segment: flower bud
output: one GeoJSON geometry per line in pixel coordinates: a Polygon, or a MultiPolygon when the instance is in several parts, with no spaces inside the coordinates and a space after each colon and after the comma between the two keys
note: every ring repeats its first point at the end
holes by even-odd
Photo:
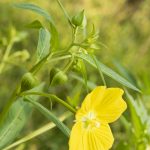
{"type": "Polygon", "coordinates": [[[53,68],[50,73],[50,85],[55,86],[55,85],[59,85],[65,83],[68,79],[66,74],[62,71],[58,69],[53,68]]]}
{"type": "Polygon", "coordinates": [[[84,10],[83,10],[77,14],[76,15],[72,17],[72,23],[76,26],[81,26],[84,20],[84,10]]]}
{"type": "Polygon", "coordinates": [[[31,74],[33,73],[27,72],[29,73],[25,73],[22,78],[21,83],[21,92],[32,89],[33,88],[38,85],[38,80],[31,74]]]}

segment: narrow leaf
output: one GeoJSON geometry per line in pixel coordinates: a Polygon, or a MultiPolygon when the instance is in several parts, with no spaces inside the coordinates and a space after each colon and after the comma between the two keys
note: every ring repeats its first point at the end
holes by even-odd
{"type": "Polygon", "coordinates": [[[29,24],[26,25],[27,28],[39,29],[43,27],[40,21],[39,20],[35,20],[29,24]]]}
{"type": "MultiPolygon", "coordinates": [[[[3,122],[0,125],[0,149],[4,148],[6,146],[12,142],[19,134],[23,128],[28,119],[29,118],[32,111],[32,108],[30,104],[22,100],[24,99],[20,97],[13,103],[9,110],[9,111],[5,117],[3,122]]],[[[41,84],[41,85],[31,90],[32,91],[42,91],[43,87],[43,84],[41,84]]],[[[39,99],[38,98],[38,96],[29,96],[35,100],[39,99]]]]}
{"type": "Polygon", "coordinates": [[[131,117],[133,125],[135,130],[135,134],[137,138],[140,138],[141,134],[142,136],[143,130],[144,128],[142,124],[141,117],[139,114],[139,108],[137,104],[137,100],[136,102],[130,94],[129,94],[127,90],[126,89],[126,94],[128,101],[128,105],[131,113],[131,117]]]}
{"type": "MultiPolygon", "coordinates": [[[[56,126],[53,122],[50,122],[48,123],[36,130],[30,133],[24,137],[15,142],[2,150],[8,150],[13,148],[21,144],[33,139],[34,138],[41,135],[42,134],[43,134],[48,131],[52,129],[56,126]]],[[[67,113],[62,114],[59,118],[60,121],[64,121],[65,120],[72,115],[71,114],[70,112],[69,112],[65,112],[67,113]]]]}
{"type": "Polygon", "coordinates": [[[26,3],[18,3],[20,4],[15,4],[15,6],[22,9],[26,9],[34,12],[42,16],[48,21],[50,25],[50,27],[51,37],[52,35],[51,39],[50,43],[51,41],[51,46],[53,50],[56,50],[58,48],[59,44],[59,38],[58,33],[53,20],[49,13],[43,9],[38,6],[34,4],[26,3]]]}
{"type": "Polygon", "coordinates": [[[15,6],[22,9],[26,9],[34,12],[42,16],[47,20],[54,24],[54,23],[49,13],[43,9],[38,6],[34,4],[28,3],[17,3],[19,4],[14,4],[14,6],[15,6]]]}
{"type": "Polygon", "coordinates": [[[39,37],[37,49],[37,56],[38,60],[40,60],[45,57],[45,56],[49,54],[50,44],[50,34],[48,30],[44,28],[41,28],[39,31],[39,37]]]}
{"type": "Polygon", "coordinates": [[[52,122],[56,124],[56,125],[68,138],[70,135],[70,130],[66,127],[68,126],[64,126],[66,125],[64,124],[52,113],[39,103],[35,101],[29,97],[26,97],[25,100],[27,100],[29,102],[38,110],[47,118],[51,120],[52,122]]]}
{"type": "Polygon", "coordinates": [[[59,46],[59,37],[56,27],[51,23],[50,24],[51,39],[51,46],[53,51],[57,50],[57,49],[59,46]]]}
{"type": "MultiPolygon", "coordinates": [[[[140,90],[128,81],[122,77],[114,71],[102,63],[98,60],[97,61],[98,65],[101,69],[102,72],[106,75],[110,77],[116,81],[127,87],[136,91],[141,92],[140,90]]],[[[82,54],[76,54],[76,56],[86,61],[95,68],[97,68],[97,67],[94,61],[90,55],[81,53],[82,54]]]]}

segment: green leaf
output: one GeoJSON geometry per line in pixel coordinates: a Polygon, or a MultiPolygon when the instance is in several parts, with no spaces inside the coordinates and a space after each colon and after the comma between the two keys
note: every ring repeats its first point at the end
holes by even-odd
{"type": "MultiPolygon", "coordinates": [[[[0,125],[0,149],[1,149],[10,144],[19,134],[23,128],[27,121],[30,116],[31,112],[32,112],[32,108],[30,104],[22,100],[24,99],[20,97],[12,104],[7,114],[4,119],[4,120],[0,125]]],[[[43,84],[41,84],[41,85],[31,90],[32,91],[42,91],[43,87],[43,84]]],[[[30,96],[30,98],[34,98],[32,99],[36,100],[38,99],[38,96],[30,96]]]]}
{"type": "MultiPolygon", "coordinates": [[[[74,73],[71,73],[70,76],[75,79],[79,81],[80,83],[85,84],[85,81],[83,80],[84,79],[74,73]]],[[[93,82],[87,81],[87,87],[91,90],[93,90],[97,85],[96,86],[93,82]]]]}
{"type": "Polygon", "coordinates": [[[64,126],[66,125],[64,124],[52,113],[39,103],[28,97],[26,97],[25,100],[26,100],[31,103],[32,103],[35,108],[42,113],[45,117],[49,119],[54,123],[55,123],[58,128],[68,137],[70,136],[70,130],[66,127],[68,126],[64,126]]]}
{"type": "Polygon", "coordinates": [[[29,24],[26,25],[27,28],[30,28],[39,29],[43,27],[40,21],[39,20],[35,20],[29,24]]]}
{"type": "MultiPolygon", "coordinates": [[[[46,124],[41,127],[40,128],[33,131],[27,135],[17,141],[16,141],[10,145],[4,148],[4,150],[8,150],[13,148],[26,142],[33,139],[34,138],[38,137],[36,136],[40,136],[40,135],[45,133],[49,131],[55,127],[56,125],[52,122],[50,122],[46,124]]],[[[70,112],[66,112],[60,116],[59,119],[60,121],[64,121],[65,120],[72,115],[71,114],[70,112]]]]}
{"type": "Polygon", "coordinates": [[[51,23],[50,24],[51,39],[51,45],[52,51],[54,51],[58,49],[59,45],[59,37],[56,27],[51,23]]]}
{"type": "Polygon", "coordinates": [[[41,28],[39,31],[39,37],[37,49],[37,56],[38,60],[40,60],[45,57],[45,56],[49,54],[50,44],[50,38],[51,38],[50,34],[48,30],[44,28],[41,28]]]}
{"type": "MultiPolygon", "coordinates": [[[[110,77],[116,81],[127,87],[136,91],[141,92],[140,90],[128,81],[122,77],[114,71],[99,61],[97,59],[98,65],[101,69],[102,72],[106,75],[110,77]]],[[[86,61],[95,68],[97,68],[97,66],[94,61],[90,55],[81,53],[82,54],[76,54],[76,56],[86,61]]]]}
{"type": "Polygon", "coordinates": [[[87,74],[86,67],[82,59],[81,61],[77,62],[79,63],[80,71],[82,74],[85,84],[85,86],[88,92],[87,81],[87,74]]]}
{"type": "Polygon", "coordinates": [[[58,33],[53,20],[49,13],[38,6],[34,5],[36,4],[24,3],[18,3],[20,4],[15,4],[16,7],[24,9],[30,10],[42,16],[49,22],[50,26],[51,37],[51,41],[49,42],[51,42],[51,46],[53,50],[56,50],[58,48],[59,44],[59,38],[58,33]]]}
{"type": "Polygon", "coordinates": [[[139,108],[137,104],[137,103],[133,98],[127,91],[126,89],[126,94],[128,101],[128,105],[131,113],[131,117],[135,132],[134,132],[137,138],[140,138],[144,130],[143,131],[144,128],[143,127],[141,118],[145,116],[142,115],[141,117],[139,113],[139,108]]]}
{"type": "Polygon", "coordinates": [[[128,68],[126,68],[121,64],[117,61],[115,59],[113,62],[119,73],[134,85],[137,87],[139,87],[137,81],[135,77],[131,72],[126,69],[128,68]]]}
{"type": "Polygon", "coordinates": [[[14,6],[18,8],[25,9],[32,11],[42,16],[47,20],[54,24],[54,23],[49,13],[43,9],[38,6],[34,4],[28,3],[17,3],[19,4],[14,4],[14,6]]]}

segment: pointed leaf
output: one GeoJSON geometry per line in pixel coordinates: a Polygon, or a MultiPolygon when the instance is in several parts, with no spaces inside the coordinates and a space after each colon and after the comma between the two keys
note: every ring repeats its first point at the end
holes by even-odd
{"type": "Polygon", "coordinates": [[[18,3],[20,4],[15,4],[15,6],[22,9],[26,9],[34,12],[42,16],[48,21],[50,25],[50,29],[51,35],[52,36],[51,39],[51,46],[53,50],[56,50],[58,48],[59,44],[59,38],[58,33],[53,20],[49,13],[43,9],[38,6],[34,4],[26,3],[18,3]]]}
{"type": "Polygon", "coordinates": [[[45,57],[45,56],[49,54],[50,44],[50,34],[48,30],[44,28],[41,28],[39,31],[39,37],[37,49],[37,56],[38,60],[40,60],[45,57]]]}
{"type": "Polygon", "coordinates": [[[34,12],[42,16],[47,20],[54,24],[54,23],[49,13],[43,9],[38,6],[34,4],[28,3],[17,3],[19,4],[14,4],[14,6],[15,6],[22,9],[26,9],[34,12]]]}
{"type": "MultiPolygon", "coordinates": [[[[110,77],[116,81],[127,87],[136,91],[141,92],[140,90],[128,81],[122,77],[114,71],[102,63],[98,60],[97,59],[98,64],[100,67],[102,72],[106,75],[110,77]]],[[[76,54],[76,56],[86,61],[95,68],[97,68],[97,67],[94,61],[90,55],[81,53],[82,54],[76,54]]]]}
{"type": "Polygon", "coordinates": [[[66,127],[68,126],[64,126],[66,125],[62,123],[56,116],[43,106],[39,103],[35,101],[29,97],[26,97],[25,100],[27,100],[29,102],[39,111],[47,118],[49,119],[54,123],[55,123],[58,128],[68,137],[70,136],[70,130],[66,127]]]}
{"type": "MultiPolygon", "coordinates": [[[[13,103],[9,110],[9,111],[5,117],[3,122],[0,125],[0,149],[4,148],[6,146],[12,142],[19,134],[23,128],[28,119],[29,118],[32,111],[32,106],[28,103],[22,100],[24,99],[20,97],[13,103]]],[[[43,87],[43,84],[41,84],[41,85],[31,90],[32,91],[42,91],[43,87]]],[[[38,98],[38,96],[29,96],[35,100],[39,99],[38,98]]]]}
{"type": "Polygon", "coordinates": [[[43,27],[40,21],[39,20],[35,20],[29,24],[26,25],[27,28],[39,29],[43,27]]]}

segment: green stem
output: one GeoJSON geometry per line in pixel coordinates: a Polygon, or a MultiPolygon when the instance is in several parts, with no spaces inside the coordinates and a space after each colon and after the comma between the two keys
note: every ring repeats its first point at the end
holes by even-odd
{"type": "Polygon", "coordinates": [[[72,43],[75,43],[76,39],[76,38],[78,27],[74,27],[76,28],[73,28],[73,36],[72,43]]]}
{"type": "Polygon", "coordinates": [[[100,75],[102,79],[103,84],[106,86],[107,86],[106,83],[104,76],[99,65],[98,64],[97,60],[94,55],[91,55],[95,63],[95,65],[96,65],[100,75]]]}
{"type": "Polygon", "coordinates": [[[49,54],[46,56],[34,66],[31,68],[30,72],[34,75],[37,73],[46,62],[48,58],[48,57],[53,56],[49,54]]]}
{"type": "Polygon", "coordinates": [[[67,103],[61,99],[56,96],[52,94],[49,94],[41,92],[24,92],[20,94],[20,96],[33,95],[37,95],[49,98],[53,98],[52,99],[66,107],[67,109],[74,113],[76,113],[76,109],[75,109],[67,103]]]}
{"type": "Polygon", "coordinates": [[[5,61],[6,61],[10,53],[12,47],[14,43],[13,40],[11,40],[6,49],[5,53],[3,57],[2,62],[0,65],[0,74],[1,74],[3,70],[5,65],[5,61]]]}
{"type": "Polygon", "coordinates": [[[71,60],[64,69],[64,71],[63,69],[64,73],[66,73],[72,65],[74,61],[74,57],[73,54],[71,60]]]}
{"type": "Polygon", "coordinates": [[[70,17],[62,4],[59,0],[57,0],[58,3],[63,12],[65,16],[68,20],[69,24],[72,26],[71,20],[70,17]]]}
{"type": "Polygon", "coordinates": [[[7,114],[8,111],[12,104],[16,99],[18,95],[18,91],[20,91],[20,85],[18,85],[13,93],[10,98],[8,102],[4,108],[1,114],[0,115],[0,125],[2,123],[4,119],[7,114]]]}
{"type": "MultiPolygon", "coordinates": [[[[1,124],[7,113],[9,109],[13,103],[16,99],[17,97],[20,93],[20,84],[18,84],[18,85],[14,91],[11,97],[10,98],[10,99],[4,108],[4,109],[1,114],[0,117],[1,115],[0,120],[0,124],[1,124]]],[[[48,55],[45,57],[33,67],[30,71],[31,73],[36,74],[45,63],[46,62],[48,57],[50,56],[48,55]]],[[[7,55],[8,56],[10,49],[11,46],[10,45],[5,56],[5,59],[7,55]]]]}
{"type": "Polygon", "coordinates": [[[66,56],[57,57],[52,59],[47,62],[49,63],[54,62],[59,60],[68,59],[66,58],[71,58],[71,55],[64,55],[66,56]]]}

